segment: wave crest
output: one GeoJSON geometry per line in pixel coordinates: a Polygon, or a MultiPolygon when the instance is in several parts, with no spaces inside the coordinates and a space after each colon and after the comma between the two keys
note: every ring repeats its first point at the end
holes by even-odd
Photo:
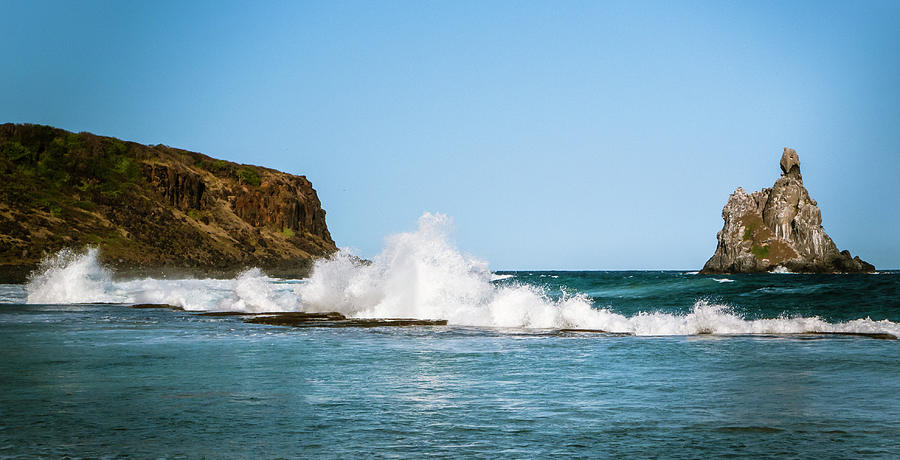
{"type": "Polygon", "coordinates": [[[120,300],[119,296],[112,290],[111,273],[97,262],[98,248],[90,248],[82,252],[64,249],[53,255],[44,258],[37,269],[31,274],[25,287],[27,295],[27,303],[83,303],[116,302],[120,300]]]}
{"type": "Polygon", "coordinates": [[[257,268],[249,269],[232,280],[165,280],[149,278],[129,281],[113,281],[109,271],[97,262],[97,249],[80,252],[65,250],[45,260],[26,285],[27,303],[165,303],[189,310],[262,312],[293,311],[326,312],[337,311],[351,317],[390,318],[446,319],[450,325],[498,328],[589,329],[638,335],[757,334],[791,334],[811,332],[885,333],[900,337],[900,323],[863,318],[841,323],[831,323],[817,317],[746,319],[726,306],[698,300],[689,313],[677,314],[649,310],[629,316],[594,306],[591,298],[581,293],[565,293],[560,297],[551,297],[543,288],[514,280],[498,283],[485,262],[459,252],[449,240],[451,220],[444,215],[426,213],[419,219],[417,230],[389,237],[383,250],[372,262],[362,261],[346,249],[331,257],[317,261],[308,280],[286,282],[270,278],[257,268]]]}
{"type": "Polygon", "coordinates": [[[293,294],[291,285],[280,285],[257,268],[248,269],[232,280],[200,279],[183,279],[173,280],[149,278],[124,281],[113,281],[111,272],[99,262],[97,248],[90,248],[85,251],[63,250],[45,259],[31,276],[25,286],[26,304],[120,303],[124,304],[133,303],[166,304],[197,311],[240,311],[249,312],[294,311],[299,310],[299,299],[293,294]]]}

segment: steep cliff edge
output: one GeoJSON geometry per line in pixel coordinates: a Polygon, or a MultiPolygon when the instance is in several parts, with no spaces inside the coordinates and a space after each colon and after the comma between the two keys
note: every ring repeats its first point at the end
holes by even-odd
{"type": "Polygon", "coordinates": [[[325,223],[325,213],[312,185],[306,178],[256,166],[237,164],[162,145],[149,146],[86,133],[77,134],[47,126],[0,124],[0,278],[19,279],[45,255],[63,248],[99,247],[102,261],[123,270],[151,271],[184,269],[189,272],[224,275],[249,266],[259,266],[275,274],[301,275],[315,259],[337,250],[325,223]]]}
{"type": "Polygon", "coordinates": [[[875,271],[875,267],[857,257],[852,257],[849,251],[839,251],[835,244],[822,228],[822,217],[816,201],[811,198],[802,181],[799,158],[793,149],[785,148],[780,161],[782,174],[772,187],[748,194],[740,187],[730,197],[722,212],[724,227],[717,235],[718,244],[715,253],[706,263],[701,273],[748,273],[773,271],[781,267],[789,271],[800,273],[863,273],[875,271]]]}

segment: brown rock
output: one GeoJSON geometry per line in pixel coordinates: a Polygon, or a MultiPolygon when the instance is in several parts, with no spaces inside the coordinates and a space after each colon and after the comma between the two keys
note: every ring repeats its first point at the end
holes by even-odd
{"type": "Polygon", "coordinates": [[[780,161],[780,165],[783,175],[791,174],[795,174],[798,179],[800,176],[800,162],[795,150],[787,147],[785,147],[780,161]]]}
{"type": "Polygon", "coordinates": [[[162,145],[149,146],[86,133],[73,133],[47,126],[2,123],[0,127],[0,265],[0,281],[22,282],[20,274],[37,265],[44,253],[54,253],[63,248],[79,249],[88,246],[99,246],[101,261],[120,271],[136,275],[181,273],[186,275],[229,276],[249,266],[257,266],[275,276],[303,276],[315,260],[338,250],[326,225],[324,210],[308,178],[250,165],[241,165],[162,145]]]}
{"type": "Polygon", "coordinates": [[[137,304],[129,306],[130,308],[137,309],[166,309],[176,311],[184,311],[184,308],[167,304],[137,304]]]}
{"type": "Polygon", "coordinates": [[[447,320],[427,320],[404,318],[366,318],[362,319],[348,318],[338,312],[322,313],[288,312],[286,313],[263,314],[244,320],[248,323],[296,327],[319,327],[342,328],[353,327],[357,328],[388,327],[431,326],[442,326],[447,324],[447,320]]]}
{"type": "Polygon", "coordinates": [[[799,157],[793,149],[785,148],[780,163],[782,175],[772,187],[748,194],[740,187],[730,197],[722,212],[724,227],[717,235],[718,244],[714,255],[707,261],[701,273],[739,273],[766,272],[782,267],[792,272],[835,273],[860,273],[873,272],[876,268],[856,257],[852,257],[848,251],[839,251],[822,226],[821,212],[803,185],[800,169],[799,157]]]}

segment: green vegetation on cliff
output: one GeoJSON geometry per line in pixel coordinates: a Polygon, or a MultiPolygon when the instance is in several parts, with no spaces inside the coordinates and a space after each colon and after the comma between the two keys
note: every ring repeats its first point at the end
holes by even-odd
{"type": "Polygon", "coordinates": [[[251,165],[241,165],[162,145],[149,146],[86,133],[73,133],[47,126],[4,124],[0,126],[0,270],[35,265],[44,254],[68,247],[99,246],[104,262],[127,268],[150,268],[173,267],[226,270],[253,265],[281,270],[302,269],[313,259],[335,251],[316,192],[306,178],[251,165]]]}
{"type": "Polygon", "coordinates": [[[816,201],[811,198],[803,183],[799,158],[795,150],[785,147],[779,165],[782,173],[771,188],[765,188],[748,194],[740,187],[731,195],[722,212],[724,226],[717,236],[717,250],[704,266],[700,273],[753,273],[787,269],[793,272],[828,273],[867,273],[875,271],[875,267],[857,257],[852,257],[848,250],[840,251],[823,229],[821,212],[816,201]]]}

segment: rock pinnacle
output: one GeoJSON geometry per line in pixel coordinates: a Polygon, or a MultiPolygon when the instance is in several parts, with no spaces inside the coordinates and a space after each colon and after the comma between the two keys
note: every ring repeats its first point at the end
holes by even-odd
{"type": "Polygon", "coordinates": [[[771,187],[749,194],[739,187],[730,197],[722,212],[724,226],[717,235],[718,243],[716,251],[705,265],[701,273],[745,273],[787,270],[793,272],[816,273],[866,273],[875,271],[875,267],[846,251],[840,251],[822,227],[822,217],[816,201],[811,198],[801,179],[799,157],[793,149],[784,148],[780,163],[782,174],[771,187]]]}
{"type": "Polygon", "coordinates": [[[780,165],[783,175],[793,175],[800,179],[800,163],[799,158],[795,150],[787,147],[785,147],[780,161],[780,165]]]}

